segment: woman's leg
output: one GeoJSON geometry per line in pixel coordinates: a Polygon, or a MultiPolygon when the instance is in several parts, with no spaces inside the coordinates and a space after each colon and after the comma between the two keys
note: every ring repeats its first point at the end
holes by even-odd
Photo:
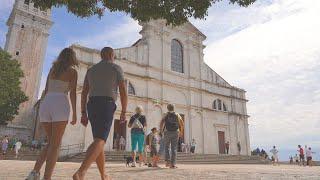
{"type": "Polygon", "coordinates": [[[144,134],[139,134],[138,137],[138,147],[139,157],[139,161],[140,167],[143,161],[144,146],[144,134]]]}
{"type": "Polygon", "coordinates": [[[49,141],[49,145],[47,151],[46,167],[45,168],[44,179],[51,179],[52,174],[57,160],[58,158],[59,149],[63,134],[64,134],[65,128],[68,122],[69,121],[63,121],[59,122],[55,122],[51,123],[52,130],[51,131],[51,137],[49,141]]]}
{"type": "Polygon", "coordinates": [[[35,165],[33,171],[38,173],[43,165],[47,158],[47,153],[49,142],[50,144],[50,142],[52,131],[51,123],[50,123],[45,122],[41,123],[41,125],[44,129],[47,137],[48,143],[48,145],[46,145],[41,151],[40,155],[37,160],[35,165]]]}
{"type": "MultiPolygon", "coordinates": [[[[134,163],[136,162],[136,155],[135,150],[137,145],[137,141],[136,134],[135,133],[131,133],[131,139],[132,153],[132,158],[134,163]]],[[[132,164],[134,165],[136,164],[132,164]]]]}

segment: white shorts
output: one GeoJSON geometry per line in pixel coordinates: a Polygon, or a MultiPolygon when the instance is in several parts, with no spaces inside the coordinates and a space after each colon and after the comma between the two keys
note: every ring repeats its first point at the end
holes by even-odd
{"type": "Polygon", "coordinates": [[[42,101],[41,100],[39,111],[39,116],[40,122],[55,122],[68,121],[70,113],[70,105],[69,100],[67,94],[61,93],[48,93],[42,101]]]}

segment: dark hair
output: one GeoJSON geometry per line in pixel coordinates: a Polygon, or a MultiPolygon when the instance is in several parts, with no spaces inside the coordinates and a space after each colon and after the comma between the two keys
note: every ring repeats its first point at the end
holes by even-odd
{"type": "Polygon", "coordinates": [[[114,51],[113,48],[109,47],[106,47],[102,48],[102,49],[100,53],[102,60],[103,58],[106,54],[112,53],[114,51]]]}
{"type": "Polygon", "coordinates": [[[168,104],[167,107],[168,111],[174,111],[174,105],[172,104],[168,104]]]}
{"type": "Polygon", "coordinates": [[[155,127],[150,130],[153,132],[157,130],[158,129],[155,127]]]}
{"type": "Polygon", "coordinates": [[[76,54],[73,50],[74,49],[68,48],[64,48],[60,53],[56,61],[52,63],[54,64],[53,65],[51,69],[51,73],[52,77],[59,77],[63,72],[67,71],[67,69],[74,66],[78,66],[79,62],[77,61],[76,54]]]}

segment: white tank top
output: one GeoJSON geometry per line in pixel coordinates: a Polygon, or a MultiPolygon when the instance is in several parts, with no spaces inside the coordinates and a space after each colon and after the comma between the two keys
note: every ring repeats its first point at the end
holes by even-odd
{"type": "Polygon", "coordinates": [[[69,82],[66,82],[61,80],[49,79],[48,82],[48,92],[63,93],[67,94],[68,93],[70,89],[69,82]]]}

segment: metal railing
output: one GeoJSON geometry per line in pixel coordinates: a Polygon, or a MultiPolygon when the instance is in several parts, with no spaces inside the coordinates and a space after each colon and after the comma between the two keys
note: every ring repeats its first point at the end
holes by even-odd
{"type": "Polygon", "coordinates": [[[84,143],[81,143],[77,144],[71,144],[63,146],[60,147],[59,159],[62,160],[62,161],[67,159],[73,156],[83,152],[84,148],[84,143]]]}

